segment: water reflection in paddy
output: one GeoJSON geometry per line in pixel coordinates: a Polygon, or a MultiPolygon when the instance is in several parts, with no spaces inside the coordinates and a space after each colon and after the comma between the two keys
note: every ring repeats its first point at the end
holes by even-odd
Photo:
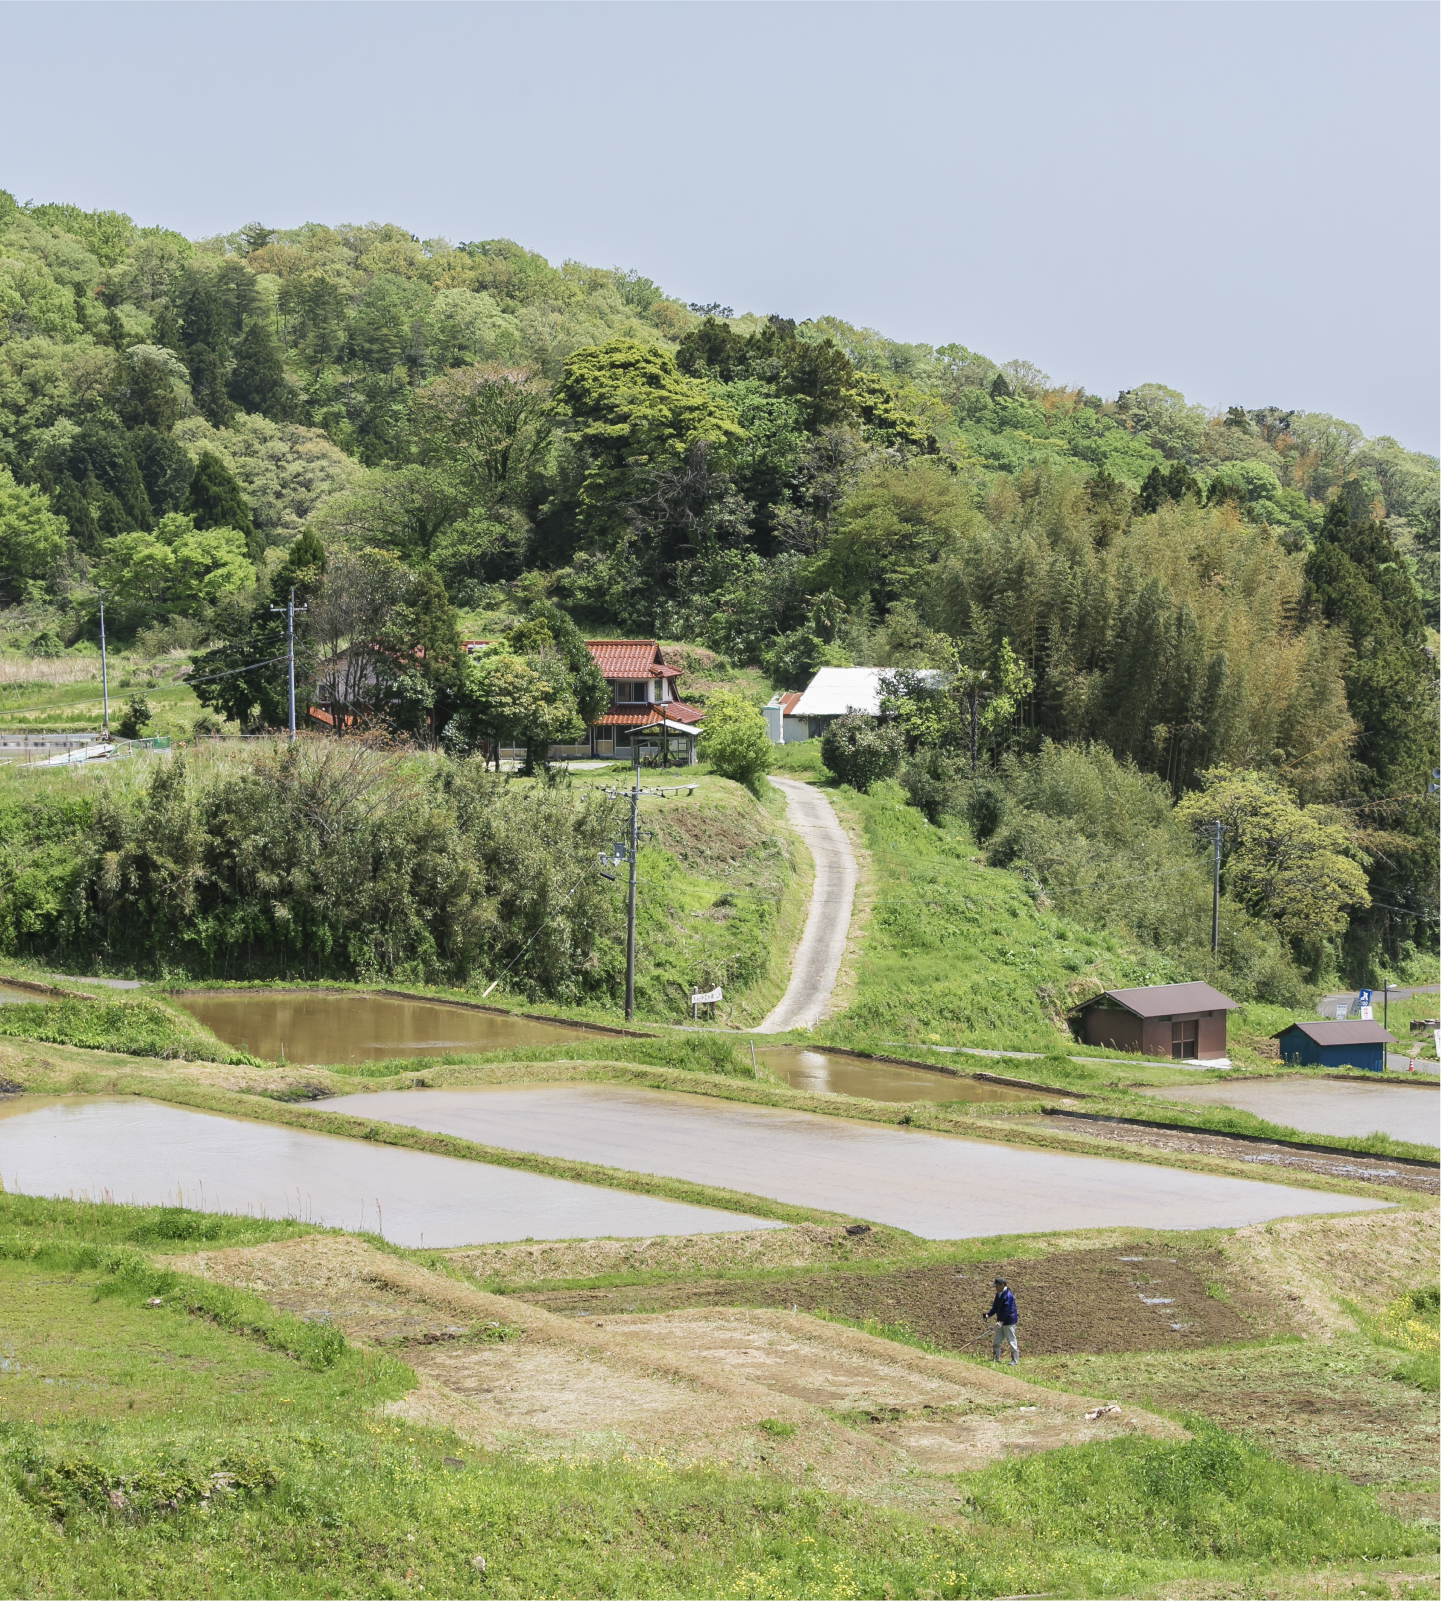
{"type": "Polygon", "coordinates": [[[1034,1099],[1034,1093],[997,1086],[981,1081],[884,1062],[857,1059],[843,1055],[812,1050],[776,1047],[756,1048],[757,1062],[797,1089],[821,1093],[844,1094],[886,1102],[945,1101],[994,1102],[1034,1099]]]}
{"type": "Polygon", "coordinates": [[[721,1232],[779,1226],[750,1217],[480,1163],[215,1115],[129,1097],[72,1098],[20,1096],[0,1101],[0,1177],[9,1192],[148,1205],[178,1205],[201,1210],[284,1218],[343,1228],[377,1230],[401,1246],[451,1246],[512,1240],[721,1232]]]}
{"type": "Polygon", "coordinates": [[[587,1030],[436,1002],[360,994],[293,991],[233,991],[180,994],[172,999],[227,1043],[263,1058],[313,1064],[348,1063],[446,1051],[477,1052],[605,1037],[587,1030]]]}

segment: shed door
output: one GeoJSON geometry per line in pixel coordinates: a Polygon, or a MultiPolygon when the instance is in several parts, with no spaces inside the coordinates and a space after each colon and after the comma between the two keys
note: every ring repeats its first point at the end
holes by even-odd
{"type": "Polygon", "coordinates": [[[1172,1057],[1181,1059],[1197,1057],[1197,1033],[1198,1019],[1173,1019],[1172,1026],[1172,1057]]]}

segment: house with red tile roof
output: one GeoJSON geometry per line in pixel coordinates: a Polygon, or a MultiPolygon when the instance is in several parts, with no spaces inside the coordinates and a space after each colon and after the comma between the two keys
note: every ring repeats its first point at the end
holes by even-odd
{"type": "MultiPolygon", "coordinates": [[[[633,757],[632,730],[664,722],[690,727],[700,724],[704,711],[677,699],[673,690],[680,671],[665,662],[663,652],[655,640],[587,640],[586,645],[611,690],[610,706],[588,730],[583,741],[554,745],[550,751],[552,760],[591,758],[629,760],[633,757]]],[[[464,649],[473,653],[484,649],[488,641],[465,641],[464,649]]],[[[520,757],[524,751],[502,748],[502,757],[520,757]]]]}

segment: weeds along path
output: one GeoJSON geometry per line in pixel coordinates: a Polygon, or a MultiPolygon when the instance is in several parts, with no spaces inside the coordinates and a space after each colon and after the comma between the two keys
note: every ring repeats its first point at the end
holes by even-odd
{"type": "Polygon", "coordinates": [[[809,848],[815,861],[815,878],[804,931],[797,950],[789,985],[777,1006],[752,1032],[775,1033],[816,1025],[828,1006],[846,947],[857,877],[857,866],[850,844],[827,798],[810,785],[790,778],[771,777],[769,781],[786,795],[788,821],[809,848]]]}

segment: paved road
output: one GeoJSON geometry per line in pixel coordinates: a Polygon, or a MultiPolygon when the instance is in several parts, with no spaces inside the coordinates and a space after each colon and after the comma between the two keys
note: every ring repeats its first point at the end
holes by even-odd
{"type": "MultiPolygon", "coordinates": [[[[1320,998],[1317,1004],[1318,1014],[1334,1020],[1335,1007],[1339,1002],[1355,1003],[1357,991],[1329,994],[1320,998]]],[[[1391,998],[1400,1001],[1419,995],[1441,993],[1441,984],[1394,989],[1390,991],[1391,998]]],[[[1383,995],[1379,989],[1373,992],[1373,1007],[1376,1014],[1376,1021],[1380,1022],[1383,1009],[1383,995]]]]}
{"type": "Polygon", "coordinates": [[[1441,1146],[1441,1099],[1434,1085],[1406,1084],[1244,1080],[1233,1082],[1139,1091],[1157,1100],[1232,1107],[1252,1113],[1274,1123],[1306,1132],[1337,1136],[1363,1137],[1375,1131],[1423,1145],[1441,1146]]]}
{"type": "Polygon", "coordinates": [[[1290,1215],[1369,1210],[1383,1203],[1277,1185],[1102,1158],[1055,1153],[854,1122],[842,1118],[608,1085],[543,1085],[381,1092],[342,1097],[326,1104],[334,1111],[452,1134],[499,1147],[537,1152],[698,1181],[905,1228],[925,1238],[943,1239],[1127,1225],[1167,1229],[1233,1227],[1290,1215]]]}
{"type": "Polygon", "coordinates": [[[788,819],[809,848],[815,861],[815,879],[805,928],[794,961],[790,983],[778,1006],[751,1032],[774,1033],[814,1026],[826,1012],[844,954],[857,878],[856,862],[848,840],[827,798],[812,786],[792,779],[773,777],[769,781],[786,794],[788,819]]]}
{"type": "Polygon", "coordinates": [[[684,1235],[782,1226],[746,1216],[427,1153],[369,1145],[337,1137],[227,1118],[133,1098],[58,1099],[19,1096],[0,1104],[0,1176],[10,1193],[101,1199],[303,1220],[340,1228],[378,1230],[397,1244],[446,1246],[537,1239],[684,1235]]]}

